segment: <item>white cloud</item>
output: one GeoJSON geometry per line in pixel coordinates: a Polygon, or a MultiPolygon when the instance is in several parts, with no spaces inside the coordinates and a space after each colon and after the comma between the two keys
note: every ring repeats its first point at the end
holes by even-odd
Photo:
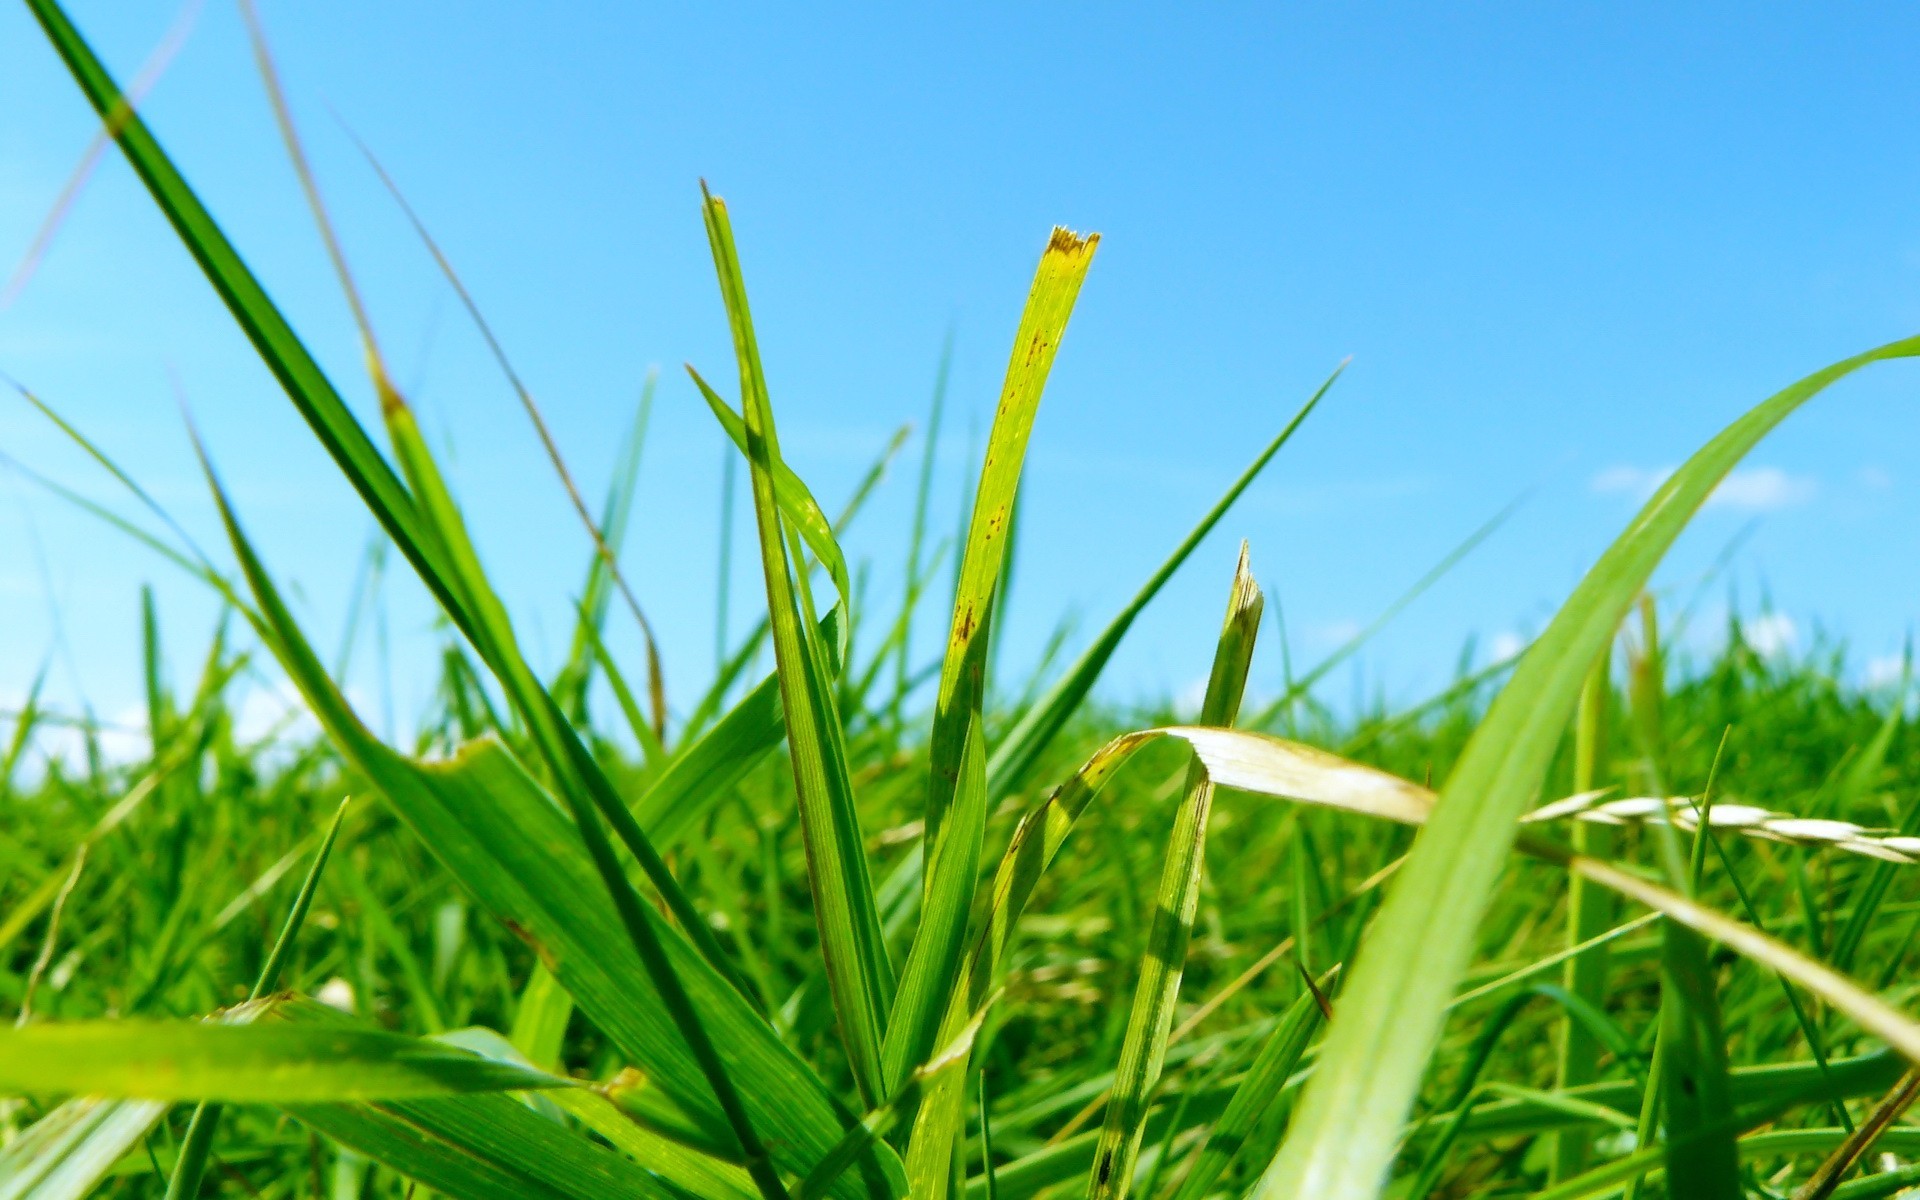
{"type": "Polygon", "coordinates": [[[1593,477],[1590,488],[1598,494],[1623,494],[1639,499],[1646,499],[1673,471],[1672,467],[1647,469],[1623,464],[1604,468],[1593,477]]]}
{"type": "Polygon", "coordinates": [[[1869,689],[1877,689],[1891,687],[1900,683],[1905,674],[1905,662],[1903,656],[1895,654],[1874,658],[1865,665],[1864,682],[1869,689]]]}
{"type": "Polygon", "coordinates": [[[1202,710],[1209,681],[1205,676],[1190,682],[1180,690],[1174,698],[1173,707],[1182,720],[1195,719],[1202,710]]]}
{"type": "MultiPolygon", "coordinates": [[[[1817,482],[1810,477],[1794,475],[1778,467],[1762,466],[1733,471],[1714,491],[1707,502],[1709,506],[1748,511],[1772,511],[1803,503],[1817,492],[1817,482]]],[[[1674,472],[1674,467],[1645,468],[1622,464],[1608,467],[1597,473],[1590,482],[1591,490],[1599,494],[1625,495],[1637,500],[1646,500],[1674,472]]]]}
{"type": "Polygon", "coordinates": [[[1495,634],[1489,644],[1489,651],[1492,661],[1496,663],[1504,662],[1522,653],[1528,646],[1530,640],[1515,631],[1507,630],[1495,634]]]}
{"type": "Polygon", "coordinates": [[[1756,467],[1732,472],[1713,493],[1708,502],[1710,506],[1756,511],[1772,511],[1800,504],[1812,498],[1817,490],[1817,483],[1811,477],[1793,475],[1777,467],[1756,467]]]}
{"type": "Polygon", "coordinates": [[[1791,649],[1798,640],[1799,632],[1794,621],[1784,614],[1770,613],[1742,622],[1741,627],[1742,638],[1750,648],[1763,657],[1774,657],[1791,649]]]}

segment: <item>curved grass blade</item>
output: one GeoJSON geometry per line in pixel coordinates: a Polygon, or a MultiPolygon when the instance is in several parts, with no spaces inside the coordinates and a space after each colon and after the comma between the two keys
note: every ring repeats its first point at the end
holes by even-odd
{"type": "Polygon", "coordinates": [[[847,765],[844,737],[833,693],[827,648],[821,645],[812,616],[804,560],[790,550],[782,526],[800,533],[777,501],[775,478],[781,453],[726,205],[703,188],[703,212],[739,365],[753,497],[782,704],[808,862],[814,913],[840,1032],[863,1101],[871,1108],[884,1096],[880,1040],[893,990],[893,974],[877,911],[847,765]]]}
{"type": "MultiPolygon", "coordinates": [[[[852,588],[848,568],[830,522],[804,481],[782,460],[777,460],[772,469],[773,494],[780,513],[825,568],[843,607],[851,603],[852,588]]],[[[723,430],[742,455],[751,456],[747,425],[697,372],[689,366],[688,373],[723,430]]]]}
{"type": "Polygon", "coordinates": [[[1022,713],[1015,725],[1004,735],[989,761],[988,795],[991,801],[1008,794],[1028,773],[1055,736],[1082,703],[1135,620],[1309,416],[1348,365],[1343,361],[1219,498],[1059,680],[1022,713]]]}
{"type": "MultiPolygon", "coordinates": [[[[1214,786],[1197,762],[1189,768],[1155,899],[1153,923],[1141,967],[1089,1187],[1093,1200],[1124,1200],[1131,1188],[1149,1102],[1163,1068],[1175,1001],[1179,993],[1193,920],[1197,911],[1214,786]]],[[[1201,725],[1230,727],[1238,715],[1263,608],[1263,597],[1250,572],[1247,545],[1243,541],[1225,620],[1199,716],[1201,725]]]]}
{"type": "Polygon", "coordinates": [[[1729,426],[1662,485],[1620,539],[1607,551],[1523,659],[1472,737],[1447,781],[1435,818],[1418,838],[1358,957],[1341,1019],[1335,1021],[1295,1125],[1255,1193],[1259,1198],[1310,1195],[1331,1200],[1360,1200],[1374,1195],[1392,1160],[1396,1136],[1413,1101],[1491,890],[1515,837],[1518,819],[1537,788],[1578,695],[1583,678],[1672,542],[1733,466],[1789,413],[1830,384],[1871,363],[1920,355],[1920,338],[1908,338],[1837,363],[1778,393],[1729,426]]]}

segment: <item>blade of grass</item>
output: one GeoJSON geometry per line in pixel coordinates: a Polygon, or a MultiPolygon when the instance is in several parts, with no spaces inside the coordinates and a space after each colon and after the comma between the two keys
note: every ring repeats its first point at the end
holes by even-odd
{"type": "MultiPolygon", "coordinates": [[[[1323,1019],[1322,1006],[1311,988],[1304,988],[1269,1034],[1225,1109],[1192,1155],[1191,1165],[1173,1200],[1198,1200],[1208,1194],[1221,1174],[1230,1165],[1289,1080],[1323,1019]]],[[[1333,968],[1323,975],[1318,986],[1325,990],[1331,984],[1339,968],[1333,968]]]]}
{"type": "MultiPolygon", "coordinates": [[[[1610,646],[1594,660],[1582,692],[1575,723],[1573,792],[1588,792],[1600,785],[1607,752],[1606,719],[1610,696],[1610,646]]],[[[1568,879],[1567,940],[1570,947],[1580,947],[1611,928],[1616,917],[1610,895],[1579,877],[1568,879]]],[[[1556,1073],[1556,1087],[1562,1091],[1596,1080],[1601,1046],[1581,1024],[1570,1017],[1563,1023],[1556,1073]]],[[[1608,966],[1605,942],[1567,961],[1562,973],[1567,992],[1595,1007],[1604,1004],[1608,966]]],[[[1591,1151],[1591,1133],[1578,1128],[1560,1133],[1554,1139],[1548,1184],[1574,1177],[1584,1170],[1591,1151]]],[[[1611,830],[1591,822],[1577,822],[1571,834],[1574,852],[1604,858],[1611,849],[1611,830]]]]}
{"type": "MultiPolygon", "coordinates": [[[[1096,1200],[1124,1200],[1131,1190],[1148,1104],[1164,1066],[1168,1036],[1181,983],[1192,926],[1198,905],[1213,787],[1198,763],[1189,768],[1155,899],[1153,923],[1144,953],[1088,1194],[1096,1200]]],[[[1227,611],[1199,716],[1202,725],[1230,727],[1238,715],[1263,609],[1263,597],[1250,572],[1247,545],[1243,541],[1227,611]]]]}
{"type": "Polygon", "coordinates": [[[1371,1198],[1391,1163],[1396,1135],[1413,1100],[1493,886],[1513,842],[1519,817],[1540,781],[1591,664],[1682,527],[1745,453],[1807,399],[1860,368],[1880,361],[1920,355],[1920,338],[1908,338],[1842,361],[1790,386],[1733,423],[1663,484],[1621,538],[1607,551],[1522,661],[1465,748],[1446,784],[1435,817],[1418,839],[1359,954],[1341,1020],[1336,1020],[1294,1126],[1255,1194],[1263,1198],[1310,1194],[1330,1200],[1371,1198]]]}
{"type": "Polygon", "coordinates": [[[1048,375],[1082,283],[1100,242],[1098,233],[1082,237],[1056,227],[1041,258],[1015,338],[965,536],[929,747],[930,766],[923,846],[929,862],[958,785],[962,753],[972,727],[978,724],[986,691],[986,671],[992,598],[1003,566],[1010,515],[1018,490],[1027,444],[1048,375]]]}
{"type": "Polygon", "coordinates": [[[176,1101],[204,1099],[243,1103],[402,1099],[485,1091],[527,1090],[576,1085],[563,1077],[493,1062],[420,1039],[368,1030],[322,1030],[271,1021],[243,1025],[147,1021],[109,1021],[41,1025],[0,1032],[0,1089],[12,1094],[81,1093],[103,1097],[176,1101]]]}
{"type": "MultiPolygon", "coordinates": [[[[791,761],[799,803],[817,925],[840,1030],[863,1101],[871,1108],[885,1096],[881,1062],[881,1036],[893,987],[892,971],[875,904],[824,648],[809,614],[804,561],[792,561],[782,530],[784,514],[776,499],[775,466],[780,460],[777,436],[727,209],[703,187],[703,212],[739,365],[753,497],[791,761]]],[[[805,531],[796,521],[795,540],[805,531]]]]}

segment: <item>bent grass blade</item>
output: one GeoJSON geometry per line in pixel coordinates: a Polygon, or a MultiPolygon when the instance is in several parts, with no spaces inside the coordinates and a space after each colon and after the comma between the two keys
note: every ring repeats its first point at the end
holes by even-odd
{"type": "Polygon", "coordinates": [[[1909,338],[1851,357],[1789,386],[1736,421],[1665,481],[1624,533],[1606,552],[1524,657],[1468,743],[1446,783],[1434,820],[1422,831],[1356,959],[1341,1017],[1332,1023],[1318,1068],[1301,1101],[1300,1116],[1256,1191],[1258,1198],[1311,1195],[1329,1200],[1362,1200],[1375,1194],[1395,1154],[1395,1141],[1418,1089],[1496,879],[1516,836],[1519,817],[1538,787],[1590,668],[1673,541],[1719,483],[1758,441],[1807,400],[1843,377],[1873,363],[1920,355],[1920,338],[1909,338]]]}

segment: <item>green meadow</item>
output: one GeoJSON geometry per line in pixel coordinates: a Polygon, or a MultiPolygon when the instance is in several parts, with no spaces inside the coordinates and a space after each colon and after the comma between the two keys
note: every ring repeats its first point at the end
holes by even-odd
{"type": "Polygon", "coordinates": [[[819,496],[786,463],[754,333],[752,245],[737,245],[724,199],[689,183],[735,354],[688,371],[738,455],[761,570],[717,584],[715,601],[754,617],[703,695],[667,695],[656,648],[679,635],[650,621],[621,567],[645,425],[635,424],[605,494],[585,494],[452,267],[419,229],[524,404],[593,551],[565,587],[577,614],[557,670],[531,661],[427,436],[390,374],[260,43],[268,91],[360,331],[380,425],[360,420],[54,0],[28,0],[49,43],[225,307],[381,530],[372,554],[417,577],[437,605],[435,700],[404,741],[375,730],[345,692],[337,648],[316,646],[210,456],[200,460],[227,542],[204,553],[78,423],[21,391],[99,470],[86,495],[42,482],[98,519],[101,539],[142,542],[221,599],[225,618],[203,646],[162,645],[146,598],[145,724],[133,735],[30,698],[0,728],[0,1200],[162,1196],[933,1200],[1464,1197],[1886,1198],[1920,1186],[1920,1130],[1903,1116],[1920,1088],[1914,945],[1920,922],[1920,760],[1906,680],[1859,687],[1840,644],[1779,655],[1652,585],[1663,556],[1728,473],[1786,417],[1847,375],[1920,355],[1918,336],[1785,380],[1666,479],[1519,656],[1487,667],[1468,653],[1454,683],[1420,702],[1328,704],[1325,689],[1369,633],[1319,662],[1287,660],[1282,693],[1248,692],[1252,655],[1282,656],[1285,630],[1260,590],[1258,541],[1232,555],[1236,502],[1339,383],[1337,369],[1282,428],[1249,431],[1250,460],[1219,464],[1220,494],[1128,604],[1038,664],[1002,663],[993,641],[1021,554],[1019,493],[1032,427],[1082,288],[1100,288],[1098,235],[1039,230],[1031,291],[1005,297],[1008,366],[961,530],[931,528],[932,438],[907,443],[849,496],[819,496]],[[1099,686],[1107,662],[1176,571],[1217,579],[1219,606],[1180,615],[1218,637],[1198,705],[1117,706],[1099,686]],[[867,505],[913,506],[912,540],[892,562],[848,562],[837,535],[867,505]],[[239,694],[261,673],[290,680],[311,716],[261,734],[239,720],[239,694]],[[901,603],[875,607],[856,581],[869,570],[900,581],[901,603]],[[648,648],[632,658],[607,648],[616,627],[648,648]]]}

